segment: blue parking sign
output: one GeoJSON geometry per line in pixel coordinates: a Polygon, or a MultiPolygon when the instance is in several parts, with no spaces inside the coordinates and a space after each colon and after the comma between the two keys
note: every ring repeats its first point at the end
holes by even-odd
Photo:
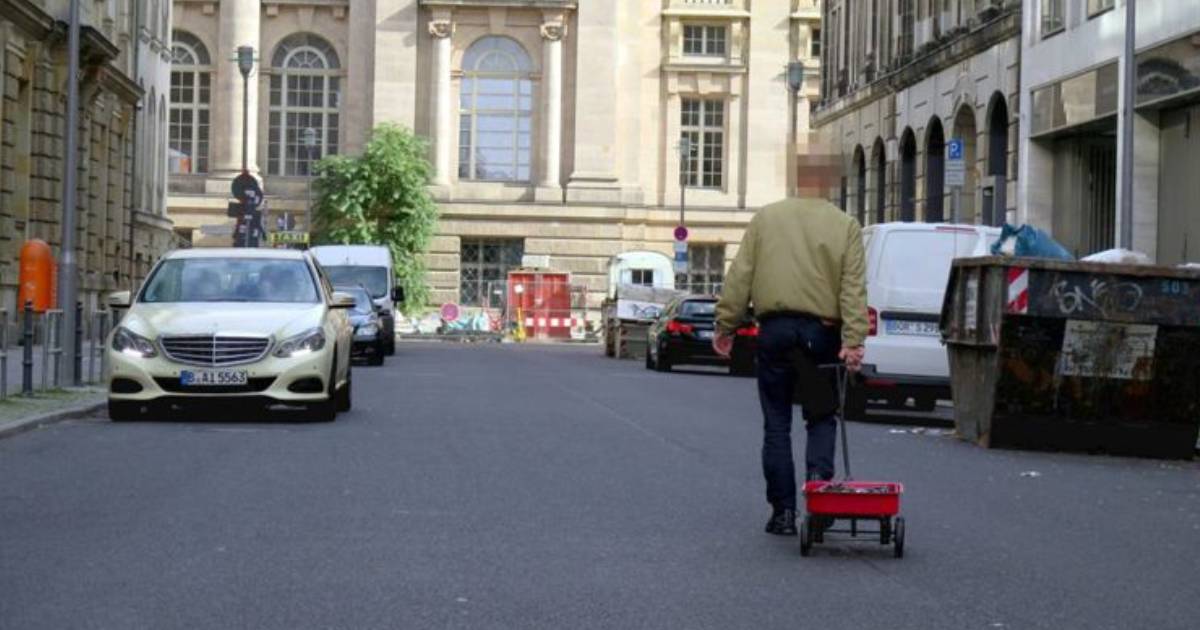
{"type": "Polygon", "coordinates": [[[964,144],[962,139],[956,139],[951,139],[948,144],[948,159],[954,161],[960,161],[963,159],[964,149],[964,144]]]}

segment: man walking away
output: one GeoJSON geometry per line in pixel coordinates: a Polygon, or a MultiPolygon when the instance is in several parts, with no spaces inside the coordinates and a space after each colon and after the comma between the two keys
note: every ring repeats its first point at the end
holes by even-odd
{"type": "Polygon", "coordinates": [[[768,500],[774,510],[765,530],[775,535],[796,536],[797,489],[791,443],[792,408],[794,395],[802,402],[807,426],[806,479],[830,480],[834,474],[837,410],[833,379],[816,367],[842,360],[851,372],[860,369],[868,330],[862,229],[855,219],[822,199],[788,199],[761,209],[749,224],[737,255],[727,275],[717,314],[718,331],[713,343],[717,352],[727,357],[732,348],[734,330],[744,319],[751,301],[760,324],[757,348],[758,387],[764,422],[762,461],[768,500]]]}

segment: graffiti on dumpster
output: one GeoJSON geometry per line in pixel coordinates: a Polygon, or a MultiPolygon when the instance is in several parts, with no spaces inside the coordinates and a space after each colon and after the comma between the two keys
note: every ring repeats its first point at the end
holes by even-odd
{"type": "Polygon", "coordinates": [[[1142,303],[1144,296],[1143,288],[1132,282],[1110,283],[1097,277],[1084,284],[1073,284],[1068,280],[1060,280],[1052,286],[1051,295],[1056,302],[1061,313],[1068,316],[1091,313],[1106,316],[1116,313],[1126,313],[1135,311],[1142,303]]]}
{"type": "Polygon", "coordinates": [[[1058,368],[1059,376],[1118,379],[1140,381],[1152,380],[1158,326],[1139,324],[1122,324],[1069,320],[1066,326],[1058,368]]]}

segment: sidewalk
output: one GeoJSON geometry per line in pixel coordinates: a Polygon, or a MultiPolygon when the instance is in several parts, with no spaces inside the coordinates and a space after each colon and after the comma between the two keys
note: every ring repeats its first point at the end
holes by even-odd
{"type": "Polygon", "coordinates": [[[101,409],[106,399],[104,387],[97,385],[102,379],[100,360],[96,358],[94,368],[89,376],[90,358],[87,352],[90,348],[90,344],[85,346],[82,375],[86,386],[80,388],[66,387],[61,383],[56,386],[53,371],[54,361],[51,357],[49,373],[44,373],[43,347],[39,345],[33,347],[33,397],[22,396],[23,358],[24,347],[19,346],[9,347],[7,355],[7,365],[3,367],[6,378],[7,395],[0,403],[0,438],[62,420],[88,414],[101,409]],[[87,385],[90,376],[98,383],[87,385]]]}

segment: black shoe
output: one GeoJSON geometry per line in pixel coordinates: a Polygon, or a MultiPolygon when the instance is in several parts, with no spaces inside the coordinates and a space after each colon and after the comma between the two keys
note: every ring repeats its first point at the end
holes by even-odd
{"type": "Polygon", "coordinates": [[[796,510],[785,509],[776,511],[768,522],[765,529],[766,533],[781,536],[797,536],[796,519],[796,510]]]}

